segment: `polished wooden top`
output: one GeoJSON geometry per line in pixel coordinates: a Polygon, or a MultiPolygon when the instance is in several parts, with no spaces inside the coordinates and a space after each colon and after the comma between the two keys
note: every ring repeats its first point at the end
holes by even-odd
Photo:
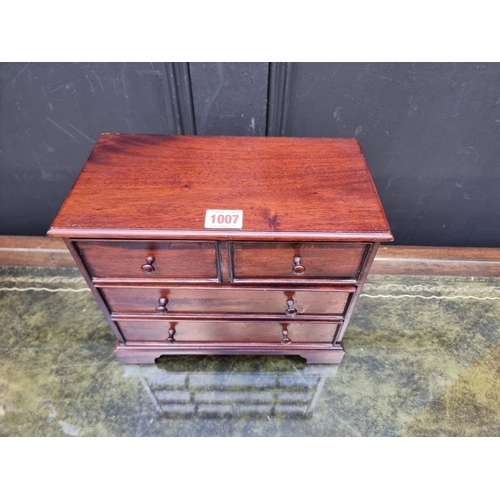
{"type": "Polygon", "coordinates": [[[103,134],[99,138],[90,156],[47,234],[60,237],[127,238],[192,238],[292,240],[296,239],[388,241],[392,239],[390,229],[358,141],[354,139],[259,137],[103,134]],[[204,229],[206,209],[231,209],[243,211],[243,229],[204,229]]]}

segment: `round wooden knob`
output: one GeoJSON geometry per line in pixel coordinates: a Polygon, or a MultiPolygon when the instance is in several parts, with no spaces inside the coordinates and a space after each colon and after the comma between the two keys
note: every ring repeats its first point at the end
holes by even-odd
{"type": "Polygon", "coordinates": [[[168,337],[166,340],[166,342],[172,343],[175,342],[174,336],[176,332],[177,331],[173,328],[170,328],[168,331],[168,337]]]}
{"type": "Polygon", "coordinates": [[[292,343],[292,340],[288,337],[289,333],[288,332],[286,329],[283,329],[282,332],[282,337],[281,344],[286,345],[288,345],[292,343]]]}
{"type": "Polygon", "coordinates": [[[155,266],[154,268],[153,264],[155,260],[154,257],[150,256],[149,255],[146,259],[146,264],[143,264],[141,267],[142,272],[144,272],[146,274],[150,274],[154,272],[155,270],[155,266]]]}
{"type": "Polygon", "coordinates": [[[295,304],[294,300],[288,300],[287,303],[287,308],[285,312],[285,314],[292,317],[296,315],[298,311],[296,310],[294,306],[295,304]]]}
{"type": "Polygon", "coordinates": [[[168,312],[168,310],[166,307],[166,306],[168,303],[168,299],[166,298],[159,298],[159,304],[156,308],[156,312],[162,314],[164,314],[168,312]]]}
{"type": "Polygon", "coordinates": [[[294,266],[292,270],[293,274],[297,275],[301,275],[305,273],[306,269],[302,264],[302,258],[300,257],[295,257],[294,260],[294,266]]]}

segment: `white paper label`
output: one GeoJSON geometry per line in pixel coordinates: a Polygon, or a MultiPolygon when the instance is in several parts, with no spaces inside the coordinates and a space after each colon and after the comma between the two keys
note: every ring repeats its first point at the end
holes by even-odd
{"type": "Polygon", "coordinates": [[[206,211],[205,224],[204,228],[212,228],[235,229],[241,229],[243,222],[243,210],[228,210],[210,209],[206,211]]]}

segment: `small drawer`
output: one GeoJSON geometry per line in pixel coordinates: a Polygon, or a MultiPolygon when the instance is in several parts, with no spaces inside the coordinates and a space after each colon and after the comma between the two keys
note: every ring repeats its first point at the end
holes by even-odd
{"type": "Polygon", "coordinates": [[[254,343],[269,343],[281,345],[292,345],[296,343],[333,343],[339,324],[333,323],[314,323],[310,322],[298,323],[248,321],[250,322],[224,321],[165,321],[122,321],[117,323],[126,341],[135,342],[163,342],[180,344],[184,342],[203,343],[254,343]]]}
{"type": "Polygon", "coordinates": [[[361,269],[368,245],[356,243],[271,243],[246,242],[240,242],[232,244],[233,268],[233,282],[355,282],[361,269]]]}
{"type": "Polygon", "coordinates": [[[76,240],[75,244],[93,278],[110,278],[143,280],[200,281],[219,281],[217,261],[216,242],[147,240],[136,241],[120,240],[76,240]]]}
{"type": "Polygon", "coordinates": [[[187,313],[198,314],[207,313],[224,314],[231,313],[252,315],[259,314],[282,314],[284,318],[305,315],[343,315],[354,287],[346,291],[341,289],[332,291],[287,290],[239,289],[235,287],[230,288],[219,285],[213,288],[181,288],[119,287],[101,288],[100,290],[111,311],[117,313],[135,313],[166,314],[187,313]]]}

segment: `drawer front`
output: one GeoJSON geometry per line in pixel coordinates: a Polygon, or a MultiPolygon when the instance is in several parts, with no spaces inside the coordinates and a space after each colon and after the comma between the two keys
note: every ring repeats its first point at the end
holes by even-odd
{"type": "Polygon", "coordinates": [[[283,314],[284,318],[291,316],[307,314],[318,315],[343,315],[351,293],[344,291],[300,291],[278,290],[263,290],[208,288],[184,288],[114,287],[112,288],[101,288],[100,290],[112,312],[125,313],[210,313],[283,314]]]}
{"type": "Polygon", "coordinates": [[[333,244],[325,243],[267,243],[239,242],[232,245],[233,264],[233,281],[292,281],[296,282],[307,281],[332,281],[353,280],[357,279],[367,248],[366,244],[352,243],[354,244],[344,243],[333,244]]]}
{"type": "Polygon", "coordinates": [[[119,328],[127,341],[164,342],[169,338],[169,329],[176,330],[173,336],[175,343],[188,342],[213,342],[236,343],[273,343],[291,345],[295,343],[332,343],[339,325],[330,323],[289,323],[252,321],[248,322],[229,322],[181,321],[175,322],[167,321],[126,321],[118,322],[119,328]],[[288,333],[286,337],[282,334],[285,327],[288,333]]]}
{"type": "Polygon", "coordinates": [[[97,278],[158,279],[218,281],[216,242],[176,241],[128,241],[84,240],[76,242],[76,246],[83,259],[86,263],[92,277],[97,278]]]}

